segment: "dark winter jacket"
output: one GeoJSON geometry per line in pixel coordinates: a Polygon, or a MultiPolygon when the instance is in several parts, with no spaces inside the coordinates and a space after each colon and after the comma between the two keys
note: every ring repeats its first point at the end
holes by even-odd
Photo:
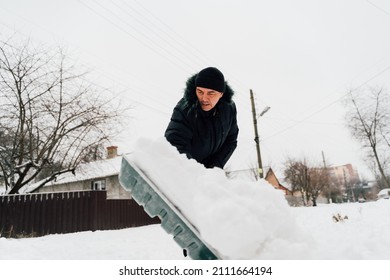
{"type": "Polygon", "coordinates": [[[166,139],[182,153],[186,154],[188,158],[192,158],[201,163],[208,168],[216,167],[223,168],[237,146],[237,138],[239,130],[237,124],[236,113],[236,107],[232,99],[234,92],[227,83],[226,89],[223,95],[214,108],[209,111],[203,111],[197,99],[195,82],[196,74],[188,79],[183,97],[178,103],[174,109],[170,122],[165,132],[166,139]]]}

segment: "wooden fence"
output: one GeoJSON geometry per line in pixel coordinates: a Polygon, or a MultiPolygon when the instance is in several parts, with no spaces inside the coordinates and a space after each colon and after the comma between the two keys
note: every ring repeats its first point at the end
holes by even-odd
{"type": "Polygon", "coordinates": [[[14,195],[0,196],[0,237],[24,237],[29,236],[33,237],[59,233],[69,233],[83,231],[108,230],[125,228],[160,223],[159,217],[150,218],[144,211],[135,201],[130,199],[110,200],[106,200],[106,191],[79,191],[75,192],[51,193],[43,193],[20,195],[14,195]]]}

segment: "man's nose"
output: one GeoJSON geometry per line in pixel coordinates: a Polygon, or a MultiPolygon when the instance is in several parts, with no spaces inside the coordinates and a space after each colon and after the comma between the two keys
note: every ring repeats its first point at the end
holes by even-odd
{"type": "Polygon", "coordinates": [[[201,101],[207,101],[207,94],[206,96],[205,94],[201,96],[201,101]]]}

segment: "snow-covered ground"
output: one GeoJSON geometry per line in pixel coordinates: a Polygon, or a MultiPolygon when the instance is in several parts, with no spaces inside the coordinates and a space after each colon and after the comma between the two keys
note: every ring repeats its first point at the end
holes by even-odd
{"type": "MultiPolygon", "coordinates": [[[[322,205],[314,207],[291,208],[297,223],[304,231],[306,239],[299,242],[288,242],[281,240],[273,246],[268,246],[259,257],[263,259],[278,259],[282,260],[295,259],[310,259],[361,260],[378,259],[390,260],[390,200],[382,200],[374,202],[322,205]],[[334,221],[333,216],[338,214],[349,218],[339,222],[334,221]],[[302,251],[302,243],[307,245],[302,251]]],[[[0,238],[0,259],[5,260],[141,260],[180,260],[185,259],[180,248],[173,240],[159,225],[151,225],[142,227],[109,231],[84,232],[52,235],[36,238],[14,239],[0,238]]],[[[286,231],[286,235],[294,233],[286,231]]]]}
{"type": "MultiPolygon", "coordinates": [[[[223,259],[244,260],[270,259],[275,260],[362,260],[377,259],[390,260],[390,200],[386,199],[364,203],[326,204],[315,207],[289,207],[281,191],[276,190],[265,181],[255,182],[227,179],[221,169],[206,169],[201,165],[181,155],[163,139],[152,141],[143,138],[133,154],[126,159],[144,171],[153,182],[158,182],[158,186],[166,195],[196,227],[205,242],[216,250],[223,259]]],[[[0,238],[0,259],[16,260],[27,259],[39,259],[50,260],[54,259],[121,260],[174,260],[184,259],[181,249],[159,225],[112,231],[83,232],[26,239],[10,239],[0,238]]]]}

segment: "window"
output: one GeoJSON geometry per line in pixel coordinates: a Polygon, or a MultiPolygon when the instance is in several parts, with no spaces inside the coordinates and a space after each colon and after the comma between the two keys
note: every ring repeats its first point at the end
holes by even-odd
{"type": "Polygon", "coordinates": [[[91,189],[94,190],[106,190],[106,183],[105,179],[101,180],[96,180],[91,182],[91,189]]]}

